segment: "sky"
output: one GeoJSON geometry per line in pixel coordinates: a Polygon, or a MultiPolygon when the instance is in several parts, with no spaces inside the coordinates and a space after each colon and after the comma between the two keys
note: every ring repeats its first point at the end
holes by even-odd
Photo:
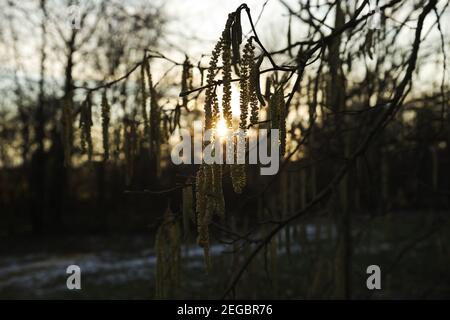
{"type": "MultiPolygon", "coordinates": [[[[287,11],[279,0],[167,0],[166,5],[168,17],[167,36],[164,40],[165,50],[176,60],[183,60],[185,51],[192,59],[195,64],[204,54],[209,55],[221,33],[229,13],[233,11],[241,4],[245,2],[249,7],[256,25],[256,29],[260,38],[269,51],[284,47],[286,43],[287,21],[286,17],[287,11]]],[[[441,71],[423,64],[421,71],[421,87],[437,80],[436,73],[442,78],[441,71]]],[[[402,44],[409,47],[414,35],[414,28],[416,21],[410,21],[411,29],[404,28],[408,34],[397,41],[395,45],[402,44]]],[[[297,40],[304,38],[301,25],[293,26],[293,38],[297,40]]],[[[441,28],[449,35],[450,21],[448,14],[441,19],[441,28]]],[[[434,15],[430,15],[426,21],[424,30],[428,30],[435,21],[434,15]]],[[[435,31],[428,35],[428,41],[438,43],[439,35],[435,31]]],[[[295,10],[299,8],[298,1],[294,0],[283,0],[295,10]]],[[[246,19],[242,19],[244,34],[251,30],[246,19]]],[[[402,20],[401,15],[388,20],[388,24],[396,25],[396,20],[402,20]]],[[[202,59],[203,66],[208,64],[208,56],[202,59]]],[[[328,24],[332,25],[333,14],[331,14],[328,24]]],[[[389,1],[380,0],[380,6],[389,1]]],[[[370,8],[376,8],[373,0],[370,8]]],[[[446,1],[440,3],[441,7],[446,1]]],[[[408,0],[410,4],[414,3],[408,0]]]]}
{"type": "MultiPolygon", "coordinates": [[[[185,52],[191,58],[191,62],[196,65],[200,59],[203,66],[207,66],[210,54],[223,29],[228,13],[232,12],[240,5],[245,2],[250,9],[259,36],[264,45],[269,51],[283,48],[287,43],[286,39],[288,18],[286,20],[287,10],[279,0],[160,0],[147,0],[152,5],[163,5],[167,18],[167,22],[162,39],[162,46],[158,50],[175,61],[183,62],[185,52]]],[[[26,72],[30,78],[39,79],[39,53],[35,51],[39,46],[40,37],[35,37],[31,24],[18,30],[20,39],[28,40],[19,42],[18,47],[26,72]]],[[[436,74],[441,71],[424,65],[421,69],[424,83],[432,83],[437,79],[436,74]]],[[[47,67],[47,72],[56,79],[63,75],[63,64],[57,63],[47,67]]],[[[303,33],[306,28],[299,24],[293,24],[293,39],[298,40],[307,39],[303,33]]],[[[156,74],[163,75],[167,69],[172,66],[159,60],[152,69],[156,74]]],[[[448,34],[450,20],[448,15],[441,20],[443,30],[448,34]]],[[[298,0],[282,0],[295,10],[299,9],[298,0]]],[[[410,29],[407,37],[399,37],[408,46],[414,33],[410,29]]],[[[250,27],[247,19],[243,18],[242,21],[244,34],[248,34],[250,27]]],[[[0,68],[7,70],[11,62],[13,70],[15,65],[13,59],[1,64],[0,68]]],[[[136,8],[133,2],[140,0],[129,0],[125,2],[131,13],[136,8]]],[[[26,6],[36,5],[37,1],[25,1],[21,6],[26,6]]],[[[431,26],[435,19],[431,14],[426,25],[431,26]]],[[[439,41],[438,35],[435,31],[429,37],[439,41]]],[[[6,48],[8,57],[12,56],[12,47],[6,48]]],[[[78,0],[81,4],[99,0],[78,0]]],[[[35,16],[37,22],[33,25],[39,25],[39,17],[35,16]]],[[[409,25],[414,26],[416,21],[409,21],[409,25]]],[[[381,6],[389,0],[380,0],[381,6]]],[[[389,20],[388,23],[395,24],[395,20],[389,20]]],[[[311,3],[322,2],[326,0],[318,0],[311,3]]],[[[326,21],[331,26],[334,21],[326,21]]],[[[394,17],[398,20],[402,20],[402,17],[394,17]]],[[[330,20],[334,19],[332,14],[330,14],[330,20]]],[[[315,15],[320,18],[320,13],[315,15]]],[[[39,8],[35,7],[38,13],[39,8]]]]}
{"type": "MultiPolygon", "coordinates": [[[[182,39],[180,44],[183,48],[198,53],[198,49],[191,45],[191,38],[196,39],[213,44],[217,40],[221,33],[225,24],[228,13],[232,12],[244,1],[240,0],[229,0],[225,1],[211,0],[172,0],[167,2],[168,14],[174,17],[173,21],[170,25],[171,30],[176,38],[176,33],[184,34],[186,37],[182,39]]],[[[265,3],[265,9],[256,28],[260,30],[269,24],[268,18],[274,22],[282,12],[278,1],[270,0],[250,0],[245,2],[249,7],[253,16],[259,15],[265,3]]],[[[244,33],[246,31],[244,26],[244,33]]],[[[247,31],[249,30],[247,25],[247,31]]]]}
{"type": "MultiPolygon", "coordinates": [[[[162,40],[163,44],[161,51],[178,61],[183,61],[185,52],[196,62],[201,58],[202,54],[209,54],[221,33],[229,13],[233,11],[241,4],[245,2],[250,8],[258,34],[264,44],[269,51],[285,46],[286,42],[287,21],[286,17],[287,11],[279,0],[165,0],[148,0],[150,4],[164,5],[168,23],[165,29],[165,36],[162,40]]],[[[30,27],[26,27],[25,33],[30,37],[19,49],[22,55],[27,57],[29,69],[38,74],[39,55],[34,52],[37,46],[31,45],[36,38],[33,31],[30,27]]],[[[293,36],[296,40],[301,39],[304,28],[299,26],[294,28],[293,36]]],[[[283,0],[295,10],[299,8],[298,0],[283,0]]],[[[442,29],[448,31],[450,27],[448,17],[441,20],[442,29]]],[[[246,19],[242,19],[244,34],[251,30],[246,19]]],[[[125,2],[132,9],[134,0],[130,0],[125,2]]],[[[208,62],[207,57],[202,60],[206,66],[208,62]]],[[[380,4],[384,4],[388,0],[381,0],[380,4]]],[[[97,0],[78,0],[82,2],[97,0]]],[[[331,26],[333,21],[328,21],[331,26]]],[[[410,24],[415,25],[414,20],[410,24]]],[[[429,21],[434,20],[429,17],[429,21]]],[[[25,6],[27,2],[22,5],[25,6]]]]}
{"type": "MultiPolygon", "coordinates": [[[[202,65],[207,67],[209,60],[209,55],[221,34],[229,13],[235,11],[238,6],[245,2],[250,9],[259,36],[264,45],[269,51],[282,48],[286,45],[287,17],[287,10],[279,0],[147,0],[151,4],[164,4],[167,17],[167,22],[160,52],[174,60],[180,62],[184,61],[184,53],[188,53],[192,63],[196,64],[201,58],[202,65]]],[[[39,14],[33,17],[35,21],[24,21],[18,30],[21,41],[18,45],[18,50],[24,65],[24,74],[35,79],[39,79],[39,51],[35,50],[39,47],[38,30],[34,30],[32,26],[39,25],[39,14]]],[[[420,81],[415,82],[421,89],[428,90],[439,84],[443,76],[448,83],[450,73],[444,75],[441,63],[436,65],[433,61],[420,61],[420,81]]],[[[0,42],[0,51],[5,48],[7,54],[0,54],[0,73],[6,74],[15,67],[15,61],[10,59],[13,55],[11,46],[4,48],[0,42]]],[[[436,30],[427,35],[429,29],[435,21],[434,13],[427,18],[423,34],[428,36],[427,42],[433,44],[433,50],[439,50],[440,40],[436,30]]],[[[161,61],[153,62],[152,70],[155,74],[156,81],[172,65],[161,61]]],[[[48,75],[55,79],[62,79],[63,73],[63,64],[55,63],[47,68],[48,75]]],[[[414,32],[415,20],[408,22],[413,28],[405,29],[407,36],[401,37],[395,45],[410,45],[414,32]]],[[[304,33],[306,28],[299,25],[293,25],[293,39],[298,40],[306,39],[304,33]]],[[[441,27],[447,37],[450,29],[450,21],[448,11],[447,16],[441,19],[441,27]]],[[[249,21],[245,17],[242,21],[244,35],[250,31],[249,21]]],[[[299,9],[298,0],[283,0],[295,10],[299,9]]],[[[237,115],[239,100],[238,95],[233,95],[233,105],[237,115]]],[[[36,5],[37,1],[24,1],[21,6],[36,5]]],[[[133,2],[138,0],[126,0],[128,8],[133,9],[133,2]]],[[[396,24],[395,20],[391,19],[387,23],[396,24]]],[[[381,5],[389,0],[380,0],[381,5]]],[[[333,25],[333,21],[327,20],[328,24],[333,25]]],[[[440,1],[441,8],[446,1],[440,1]]],[[[411,0],[406,0],[408,4],[413,4],[411,0]]],[[[395,17],[399,22],[403,17],[395,17]]],[[[442,55],[438,55],[438,59],[442,59],[442,55]]],[[[79,0],[83,1],[97,1],[95,0],[79,0]]],[[[421,48],[421,54],[426,51],[421,48]]],[[[447,66],[450,62],[447,56],[447,66]]],[[[3,5],[0,1],[0,10],[3,5]]],[[[35,12],[40,12],[37,7],[35,12]]],[[[329,19],[333,19],[332,13],[329,19]]],[[[358,76],[364,76],[363,72],[358,76]]]]}

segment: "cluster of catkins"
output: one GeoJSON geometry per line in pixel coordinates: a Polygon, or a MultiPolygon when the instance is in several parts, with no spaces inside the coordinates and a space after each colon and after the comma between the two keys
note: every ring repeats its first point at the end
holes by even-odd
{"type": "Polygon", "coordinates": [[[140,151],[142,145],[148,147],[150,154],[154,159],[156,166],[156,175],[159,177],[161,173],[160,163],[161,157],[161,145],[162,139],[167,135],[161,130],[167,128],[165,119],[163,119],[163,125],[161,128],[161,111],[158,105],[158,95],[153,84],[148,57],[145,55],[141,65],[140,74],[140,97],[141,115],[143,126],[143,130],[139,130],[138,126],[139,122],[135,120],[136,116],[136,109],[130,116],[123,119],[123,149],[125,157],[126,177],[127,183],[129,183],[134,171],[134,164],[135,158],[140,151]]]}
{"type": "MultiPolygon", "coordinates": [[[[80,136],[82,153],[86,154],[87,152],[89,161],[92,161],[93,151],[93,146],[91,128],[93,126],[92,115],[92,106],[91,93],[88,93],[85,100],[81,105],[80,112],[79,127],[81,131],[80,136]]],[[[107,99],[107,94],[106,89],[102,92],[101,105],[102,131],[103,138],[104,160],[109,160],[109,136],[110,114],[110,106],[107,99]]],[[[64,103],[63,110],[63,118],[65,146],[65,153],[66,165],[70,160],[70,156],[71,134],[72,136],[71,127],[72,118],[70,100],[69,98],[68,101],[64,103]]]]}
{"type": "MultiPolygon", "coordinates": [[[[176,124],[166,117],[162,119],[161,111],[157,102],[157,93],[153,85],[148,58],[145,55],[141,65],[140,76],[140,90],[139,94],[142,119],[143,126],[143,130],[139,130],[138,126],[139,122],[135,120],[137,113],[136,109],[131,115],[124,117],[122,128],[118,127],[114,132],[114,143],[117,149],[112,152],[116,159],[120,153],[121,137],[121,131],[123,135],[123,151],[125,156],[126,176],[131,177],[133,170],[133,165],[134,159],[138,152],[141,143],[147,145],[151,153],[155,159],[157,175],[160,175],[160,147],[163,136],[168,136],[168,132],[174,132],[176,124]],[[161,132],[161,121],[166,132],[161,132]]],[[[92,161],[93,151],[93,145],[91,131],[93,125],[92,116],[92,105],[91,92],[90,90],[80,108],[80,117],[79,122],[81,146],[82,153],[88,155],[88,159],[92,161]]],[[[73,120],[72,101],[71,96],[67,96],[64,101],[62,118],[63,136],[65,147],[65,154],[66,164],[70,162],[71,154],[72,129],[71,125],[73,120]]],[[[108,102],[107,93],[107,87],[105,87],[101,96],[101,110],[103,145],[103,157],[105,161],[110,158],[109,133],[111,107],[108,102]]]]}
{"type": "MultiPolygon", "coordinates": [[[[242,42],[242,31],[240,17],[241,8],[230,14],[226,23],[225,28],[219,40],[213,49],[206,78],[207,89],[205,95],[204,111],[205,117],[204,130],[215,130],[218,122],[223,118],[228,130],[233,130],[233,120],[231,104],[232,88],[232,67],[240,77],[240,111],[239,128],[244,134],[248,128],[258,122],[259,108],[259,103],[265,105],[264,99],[261,94],[259,80],[259,69],[263,59],[262,55],[255,63],[255,49],[252,36],[248,39],[244,47],[242,58],[240,52],[240,46],[242,42]],[[223,88],[221,114],[217,95],[217,90],[219,82],[223,88]],[[215,77],[219,74],[218,62],[220,57],[222,61],[222,77],[220,81],[215,81],[215,77]],[[250,107],[250,121],[248,121],[249,113],[250,107]]],[[[195,207],[198,236],[197,241],[204,250],[205,261],[208,269],[210,263],[209,252],[210,241],[209,236],[209,226],[215,214],[224,219],[225,204],[222,186],[222,179],[225,165],[217,164],[202,164],[196,173],[195,194],[196,202],[195,207]]],[[[235,193],[241,193],[246,184],[246,177],[245,164],[227,164],[235,193]]],[[[233,137],[233,141],[237,144],[237,138],[233,137]]],[[[218,138],[213,135],[212,139],[218,138]]]]}

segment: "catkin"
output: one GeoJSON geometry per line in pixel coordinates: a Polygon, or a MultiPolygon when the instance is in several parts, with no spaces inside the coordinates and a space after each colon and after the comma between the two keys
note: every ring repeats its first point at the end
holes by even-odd
{"type": "Polygon", "coordinates": [[[250,99],[250,91],[249,70],[251,55],[251,39],[246,44],[244,48],[240,74],[240,121],[239,125],[240,129],[247,129],[248,106],[250,99]]]}
{"type": "Polygon", "coordinates": [[[231,43],[232,45],[233,59],[233,63],[234,65],[240,62],[240,45],[242,42],[242,36],[241,15],[240,10],[239,10],[234,13],[234,17],[231,32],[232,39],[231,43]]]}
{"type": "Polygon", "coordinates": [[[124,148],[125,159],[126,173],[126,184],[128,185],[131,181],[133,175],[134,169],[134,161],[137,151],[137,133],[135,121],[131,119],[124,118],[124,128],[123,132],[124,148]]]}
{"type": "Polygon", "coordinates": [[[204,108],[205,118],[205,130],[212,129],[217,119],[213,119],[213,103],[215,107],[217,99],[215,90],[214,81],[215,73],[217,68],[218,58],[219,58],[222,46],[222,37],[216,45],[212,53],[207,74],[207,83],[208,87],[206,91],[204,108]]]}
{"type": "Polygon", "coordinates": [[[230,166],[230,171],[232,183],[233,188],[234,192],[239,194],[242,193],[244,186],[245,188],[246,182],[246,178],[245,165],[243,164],[235,164],[230,166]]]}
{"type": "MultiPolygon", "coordinates": [[[[188,57],[186,55],[184,63],[183,64],[182,74],[181,87],[181,92],[185,92],[191,89],[192,87],[192,66],[190,62],[188,57]]],[[[188,99],[188,95],[184,94],[182,98],[182,106],[187,109],[188,99]]]]}
{"type": "Polygon", "coordinates": [[[148,67],[148,60],[146,56],[145,56],[141,66],[140,80],[141,88],[141,104],[142,114],[144,126],[144,131],[147,135],[148,133],[149,127],[147,109],[147,98],[146,76],[145,74],[148,67]]]}
{"type": "Polygon", "coordinates": [[[231,81],[232,79],[231,72],[232,63],[231,48],[230,29],[232,20],[232,15],[230,15],[227,24],[223,33],[222,50],[222,60],[223,64],[222,75],[223,77],[222,82],[223,88],[222,105],[222,109],[227,128],[232,128],[232,117],[231,100],[232,96],[231,81]]]}
{"type": "Polygon", "coordinates": [[[266,77],[265,90],[264,97],[266,101],[270,101],[271,93],[270,88],[271,90],[271,77],[266,77]]]}
{"type": "Polygon", "coordinates": [[[261,105],[265,106],[265,102],[261,92],[260,85],[260,67],[263,61],[264,57],[264,55],[260,55],[256,64],[253,65],[252,68],[251,80],[253,84],[253,90],[255,91],[257,98],[261,104],[261,105]]]}
{"type": "Polygon", "coordinates": [[[250,38],[246,46],[248,49],[248,57],[249,79],[248,89],[249,93],[249,102],[251,111],[250,114],[250,125],[254,125],[258,122],[259,106],[258,96],[259,84],[259,71],[256,67],[254,60],[254,51],[255,47],[253,46],[251,38],[250,38]]]}
{"type": "Polygon", "coordinates": [[[363,46],[363,52],[368,55],[371,60],[373,59],[373,53],[375,42],[374,32],[373,29],[368,29],[363,46]]]}
{"type": "Polygon", "coordinates": [[[114,160],[116,163],[118,162],[121,150],[121,134],[122,126],[119,125],[118,127],[114,129],[113,136],[114,150],[113,152],[114,160]]]}
{"type": "Polygon", "coordinates": [[[180,283],[181,245],[179,227],[177,222],[169,207],[164,214],[164,219],[157,231],[155,241],[156,262],[155,291],[155,297],[158,299],[162,299],[172,297],[175,295],[180,283]]]}
{"type": "Polygon", "coordinates": [[[204,214],[206,204],[205,199],[205,189],[204,180],[203,169],[203,165],[201,165],[198,170],[196,176],[196,211],[197,217],[203,216],[204,214]]]}
{"type": "Polygon", "coordinates": [[[217,124],[220,119],[220,113],[219,104],[216,92],[214,91],[212,98],[212,119],[213,127],[215,128],[217,124]]]}
{"type": "Polygon", "coordinates": [[[150,70],[150,66],[148,62],[146,66],[146,71],[148,79],[147,81],[149,86],[150,96],[150,127],[149,132],[150,148],[150,152],[153,156],[155,160],[156,168],[156,177],[160,178],[161,174],[161,128],[160,124],[161,120],[161,111],[158,104],[158,94],[156,90],[153,85],[152,78],[150,70]]]}
{"type": "Polygon", "coordinates": [[[199,65],[198,68],[200,75],[200,86],[203,86],[204,82],[204,71],[205,69],[200,67],[199,65]]]}
{"type": "MultiPolygon", "coordinates": [[[[253,124],[258,121],[258,113],[259,111],[258,102],[255,90],[255,85],[252,80],[252,70],[254,67],[254,47],[252,44],[252,37],[247,42],[244,48],[243,57],[241,66],[240,91],[240,116],[239,127],[244,136],[239,137],[245,139],[245,135],[247,128],[248,108],[250,103],[251,111],[250,123],[253,124]]],[[[246,184],[246,168],[245,164],[234,164],[230,166],[230,175],[232,182],[233,188],[236,193],[241,193],[246,184]]],[[[237,160],[237,148],[235,148],[235,157],[237,160]]],[[[235,145],[237,141],[235,137],[235,145]]]]}
{"type": "Polygon", "coordinates": [[[92,119],[92,107],[91,96],[89,92],[84,102],[82,103],[80,111],[80,118],[79,127],[81,130],[81,148],[84,155],[87,151],[89,161],[92,159],[93,147],[92,143],[91,128],[93,124],[92,119]]]}
{"type": "Polygon", "coordinates": [[[286,123],[285,106],[283,93],[284,92],[280,89],[275,92],[271,98],[269,106],[270,107],[271,121],[271,129],[279,129],[280,154],[284,156],[286,145],[286,123]]]}
{"type": "Polygon", "coordinates": [[[269,105],[270,112],[271,128],[274,129],[279,129],[279,99],[280,101],[279,96],[280,96],[279,91],[276,91],[272,96],[269,105]]]}
{"type": "Polygon", "coordinates": [[[107,94],[106,90],[105,90],[102,95],[101,107],[102,127],[102,135],[103,143],[104,155],[104,159],[105,161],[109,159],[109,135],[110,113],[110,107],[107,98],[107,94]]]}
{"type": "Polygon", "coordinates": [[[208,165],[203,164],[200,168],[197,173],[196,182],[196,193],[197,227],[198,234],[197,241],[198,245],[204,249],[204,253],[205,265],[208,271],[210,265],[209,250],[209,226],[211,215],[211,203],[208,199],[207,191],[211,186],[211,171],[208,165]]]}
{"type": "Polygon", "coordinates": [[[181,111],[181,107],[178,103],[177,106],[175,108],[173,119],[173,120],[171,131],[171,135],[175,130],[176,128],[180,128],[181,111]]]}
{"type": "Polygon", "coordinates": [[[149,88],[150,96],[150,116],[149,123],[148,136],[150,144],[150,153],[155,159],[157,167],[156,169],[158,177],[160,173],[160,116],[160,110],[158,104],[158,100],[157,93],[153,85],[152,75],[150,68],[150,64],[147,60],[147,63],[144,63],[145,71],[146,76],[147,74],[147,83],[149,88]]]}
{"type": "Polygon", "coordinates": [[[72,97],[70,93],[69,95],[65,97],[63,101],[62,116],[63,139],[64,147],[64,163],[67,168],[71,165],[72,139],[73,141],[73,126],[72,103],[72,97]]]}
{"type": "Polygon", "coordinates": [[[152,76],[150,70],[150,66],[148,63],[146,70],[149,88],[151,97],[150,95],[150,127],[149,131],[150,151],[151,153],[155,151],[154,148],[155,146],[156,134],[159,123],[157,115],[157,108],[156,93],[153,87],[152,76]]]}
{"type": "Polygon", "coordinates": [[[279,115],[280,129],[279,133],[280,137],[280,153],[281,157],[283,157],[285,153],[286,147],[286,108],[283,95],[282,92],[284,91],[280,90],[280,96],[279,98],[280,100],[278,104],[279,106],[279,115]]]}

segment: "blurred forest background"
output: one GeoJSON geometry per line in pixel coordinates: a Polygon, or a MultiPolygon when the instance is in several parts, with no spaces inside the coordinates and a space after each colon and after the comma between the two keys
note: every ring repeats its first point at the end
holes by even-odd
{"type": "MultiPolygon", "coordinates": [[[[68,0],[1,0],[0,9],[0,298],[273,298],[307,299],[416,298],[450,298],[450,204],[449,13],[449,0],[386,1],[251,0],[243,8],[240,1],[68,0]],[[230,13],[241,7],[242,45],[252,37],[263,105],[258,102],[258,122],[251,124],[256,128],[276,128],[272,105],[281,92],[283,111],[277,114],[279,127],[284,123],[286,149],[277,176],[260,176],[258,165],[246,165],[246,184],[241,194],[235,192],[227,171],[223,171],[224,218],[215,217],[208,223],[210,266],[206,272],[202,248],[196,244],[198,225],[194,212],[198,165],[173,165],[169,153],[181,128],[193,130],[204,124],[205,90],[228,85],[221,77],[224,64],[220,59],[212,79],[207,78],[211,54],[230,13]],[[82,291],[66,290],[66,266],[77,263],[82,269],[82,291]],[[366,288],[366,267],[374,263],[382,267],[382,290],[371,291],[366,288]]],[[[240,98],[239,63],[233,60],[231,108],[236,122],[243,113],[240,98]]],[[[237,55],[233,39],[233,58],[237,55]]]]}

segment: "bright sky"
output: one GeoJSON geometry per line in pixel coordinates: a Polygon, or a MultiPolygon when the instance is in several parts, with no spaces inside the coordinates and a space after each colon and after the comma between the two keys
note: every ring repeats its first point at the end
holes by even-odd
{"type": "MultiPolygon", "coordinates": [[[[240,0],[171,0],[167,2],[168,14],[175,19],[169,19],[170,43],[187,51],[192,56],[199,56],[212,50],[222,31],[226,21],[228,13],[232,12],[241,4],[245,2],[251,10],[254,21],[256,21],[265,3],[267,3],[256,28],[259,33],[267,35],[271,34],[271,30],[277,23],[277,28],[281,28],[286,27],[280,24],[282,14],[286,13],[277,0],[250,0],[246,1],[240,0]],[[205,47],[208,47],[208,42],[210,48],[205,52],[205,47]]],[[[244,35],[250,30],[246,19],[242,19],[244,35]]],[[[283,43],[285,39],[285,35],[283,34],[283,43]]]]}
{"type": "MultiPolygon", "coordinates": [[[[178,61],[183,61],[185,52],[192,58],[192,62],[196,63],[202,54],[209,55],[223,28],[227,18],[227,14],[233,11],[244,2],[250,7],[258,34],[267,49],[271,50],[283,47],[286,43],[287,20],[285,16],[287,11],[279,0],[165,0],[164,4],[168,18],[167,35],[162,39],[164,46],[159,50],[164,54],[178,61]]],[[[19,44],[19,49],[28,75],[38,75],[39,69],[39,57],[36,53],[36,46],[30,45],[34,39],[19,44]]],[[[301,33],[304,32],[305,28],[293,26],[293,39],[298,40],[304,37],[301,33]]],[[[447,34],[450,27],[448,17],[442,17],[442,28],[447,34]]],[[[299,8],[298,0],[284,0],[295,10],[299,8]]],[[[244,34],[250,30],[247,19],[242,19],[244,34]]],[[[431,14],[427,19],[428,27],[432,24],[436,18],[431,14]]],[[[57,75],[62,73],[62,65],[58,70],[57,65],[51,65],[57,75]]],[[[162,74],[168,66],[162,64],[156,71],[162,74]]],[[[434,77],[436,70],[429,69],[428,77],[434,77]]],[[[33,33],[27,26],[26,36],[33,37],[33,33]]],[[[210,58],[206,57],[202,59],[202,65],[207,65],[210,58]]],[[[405,43],[410,43],[408,37],[401,37],[405,43]]],[[[147,0],[157,4],[164,0],[147,0]]],[[[132,8],[132,0],[126,3],[132,8]]],[[[410,21],[410,25],[414,26],[416,21],[410,21]]],[[[434,32],[434,39],[440,41],[434,32]]],[[[409,35],[413,36],[414,32],[410,30],[409,35]]],[[[380,1],[381,5],[388,1],[380,1]]],[[[79,0],[83,1],[96,1],[94,0],[79,0]]]]}
{"type": "MultiPolygon", "coordinates": [[[[173,57],[181,61],[184,57],[182,52],[187,52],[194,62],[198,61],[202,54],[209,54],[220,35],[227,18],[227,14],[233,11],[241,4],[245,2],[250,7],[254,21],[256,22],[264,6],[264,9],[256,27],[259,36],[268,50],[285,47],[286,43],[287,19],[285,18],[287,11],[279,0],[167,0],[166,5],[169,23],[167,30],[169,35],[165,41],[167,45],[180,50],[168,50],[173,57]]],[[[425,83],[430,76],[437,80],[436,73],[441,74],[440,70],[423,66],[422,70],[425,83]]],[[[414,30],[409,30],[405,28],[405,32],[409,35],[398,40],[408,46],[414,35],[414,30]]],[[[444,33],[449,33],[450,25],[448,16],[441,18],[441,26],[444,33]]],[[[435,21],[435,14],[430,14],[426,21],[424,30],[428,30],[435,21]]],[[[298,40],[305,35],[300,35],[302,28],[294,25],[293,39],[298,40]]],[[[429,41],[441,41],[435,29],[429,36],[429,41]]],[[[299,8],[298,1],[294,0],[284,0],[295,10],[299,8]]],[[[244,34],[250,30],[246,18],[242,19],[244,34]]],[[[209,60],[206,56],[202,61],[206,66],[209,60]]],[[[396,24],[395,20],[389,18],[388,23],[396,24]]],[[[410,21],[408,25],[415,26],[416,21],[410,21]]],[[[389,2],[381,0],[380,5],[389,2]]],[[[375,7],[372,0],[371,10],[375,7]]],[[[400,21],[403,17],[395,17],[400,21]]],[[[440,3],[440,8],[445,3],[440,3]]],[[[334,18],[332,13],[330,19],[334,18]]],[[[332,21],[327,22],[332,25],[332,21]]]]}

